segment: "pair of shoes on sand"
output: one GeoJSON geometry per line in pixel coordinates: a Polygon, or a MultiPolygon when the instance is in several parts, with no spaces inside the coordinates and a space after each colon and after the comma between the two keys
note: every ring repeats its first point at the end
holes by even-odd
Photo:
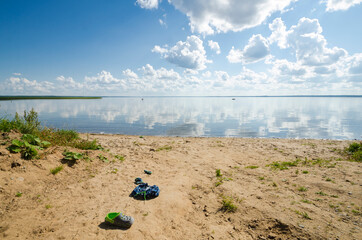
{"type": "MultiPolygon", "coordinates": [[[[127,216],[119,212],[110,212],[112,213],[108,213],[105,219],[105,223],[106,222],[113,225],[118,226],[122,228],[129,228],[134,222],[134,218],[130,216],[127,216]]],[[[144,183],[142,179],[140,178],[136,178],[135,180],[135,184],[139,185],[144,183]]],[[[153,173],[152,172],[147,170],[144,170],[145,173],[149,175],[153,173]]]]}
{"type": "Polygon", "coordinates": [[[108,213],[105,219],[105,222],[123,228],[130,228],[131,226],[134,222],[134,218],[130,216],[127,216],[119,212],[110,212],[112,213],[108,213]]]}

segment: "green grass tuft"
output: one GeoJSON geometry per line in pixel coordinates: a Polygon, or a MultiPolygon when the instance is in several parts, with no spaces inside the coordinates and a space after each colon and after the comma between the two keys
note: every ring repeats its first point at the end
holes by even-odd
{"type": "Polygon", "coordinates": [[[282,170],[286,170],[290,168],[288,167],[293,167],[297,166],[300,161],[302,160],[299,159],[294,160],[296,161],[290,161],[278,162],[274,162],[271,164],[267,165],[267,167],[271,167],[270,168],[275,170],[277,169],[282,170]]]}
{"type": "Polygon", "coordinates": [[[162,150],[170,151],[172,148],[172,146],[170,146],[166,145],[161,147],[157,149],[155,150],[157,151],[164,151],[162,150]]]}
{"type": "Polygon", "coordinates": [[[226,212],[234,212],[236,211],[238,207],[234,204],[234,200],[233,197],[229,196],[223,196],[221,211],[222,210],[226,212]]]}
{"type": "Polygon", "coordinates": [[[62,169],[63,171],[63,165],[61,165],[57,167],[50,170],[51,174],[55,175],[56,174],[60,172],[62,169]]]}
{"type": "Polygon", "coordinates": [[[308,214],[307,212],[301,212],[297,210],[295,210],[296,213],[306,219],[311,220],[311,219],[308,214]]]}
{"type": "Polygon", "coordinates": [[[302,186],[298,188],[298,191],[302,192],[306,192],[308,189],[306,187],[302,186]]]}
{"type": "Polygon", "coordinates": [[[245,167],[246,168],[252,169],[256,169],[260,167],[258,166],[253,165],[245,167]]]}

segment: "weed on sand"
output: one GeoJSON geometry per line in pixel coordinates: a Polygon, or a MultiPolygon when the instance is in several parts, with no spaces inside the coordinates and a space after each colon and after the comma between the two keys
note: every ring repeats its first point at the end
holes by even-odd
{"type": "Polygon", "coordinates": [[[63,165],[61,165],[57,167],[50,170],[51,174],[55,175],[56,174],[60,172],[62,169],[63,171],[63,165]]]}
{"type": "Polygon", "coordinates": [[[234,212],[236,211],[238,207],[236,206],[234,202],[234,198],[230,196],[222,196],[222,205],[221,210],[225,212],[234,212]]]}
{"type": "Polygon", "coordinates": [[[280,162],[276,161],[278,162],[274,162],[271,164],[270,164],[266,166],[272,168],[270,169],[278,170],[276,169],[282,170],[286,170],[290,168],[288,167],[296,167],[301,160],[299,159],[294,160],[296,161],[288,161],[280,162]]]}

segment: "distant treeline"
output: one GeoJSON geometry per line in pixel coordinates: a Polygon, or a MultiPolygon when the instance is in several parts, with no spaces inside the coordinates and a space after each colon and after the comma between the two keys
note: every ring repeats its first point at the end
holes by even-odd
{"type": "Polygon", "coordinates": [[[96,97],[90,96],[92,97],[86,96],[87,97],[83,96],[0,96],[0,101],[11,100],[25,100],[48,99],[100,99],[103,97],[96,97]]]}

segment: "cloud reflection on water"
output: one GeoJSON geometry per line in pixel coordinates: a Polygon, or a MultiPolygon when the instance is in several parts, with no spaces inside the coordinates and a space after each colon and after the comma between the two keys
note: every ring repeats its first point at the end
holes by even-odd
{"type": "Polygon", "coordinates": [[[71,128],[83,132],[98,132],[143,135],[206,136],[255,137],[306,138],[361,139],[362,131],[361,120],[362,98],[313,98],[283,97],[279,98],[267,97],[240,97],[233,101],[229,97],[151,98],[138,98],[104,98],[100,100],[24,100],[1,103],[0,112],[12,115],[16,112],[20,113],[33,107],[39,114],[41,121],[49,125],[60,128],[71,128]]]}

